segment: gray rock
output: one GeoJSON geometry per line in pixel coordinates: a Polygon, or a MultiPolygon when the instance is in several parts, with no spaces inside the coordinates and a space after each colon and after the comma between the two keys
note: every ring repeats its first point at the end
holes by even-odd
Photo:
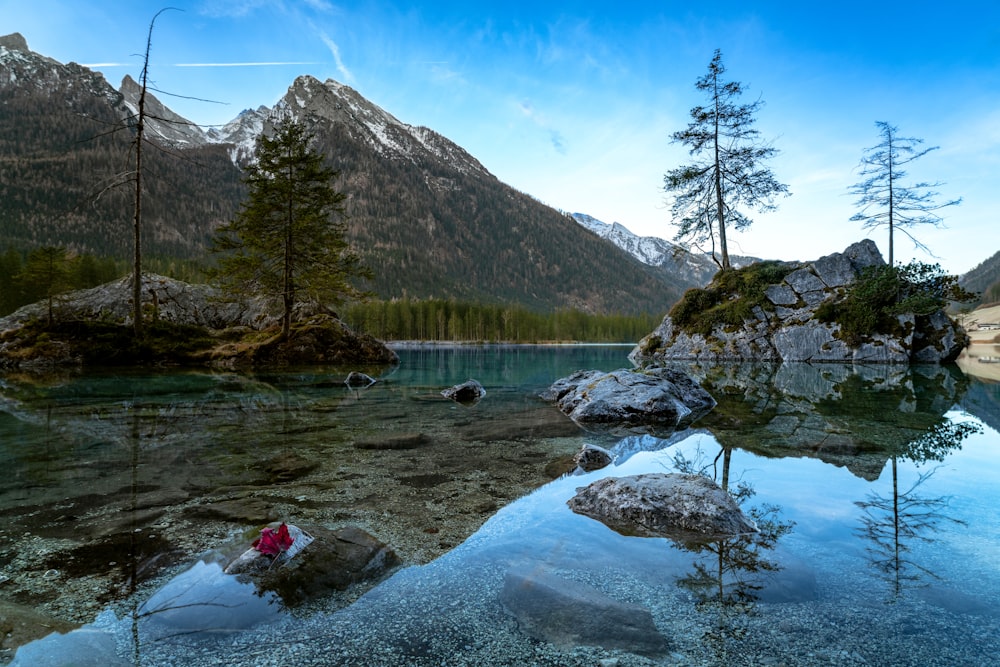
{"type": "Polygon", "coordinates": [[[579,469],[585,472],[589,472],[606,467],[611,464],[613,459],[611,453],[604,448],[589,444],[584,444],[580,451],[574,456],[573,460],[579,469]]]}
{"type": "Polygon", "coordinates": [[[457,402],[466,404],[478,402],[481,398],[485,396],[486,392],[482,385],[477,380],[471,379],[463,383],[449,388],[442,391],[441,394],[446,397],[457,402]]]}
{"type": "Polygon", "coordinates": [[[691,378],[679,370],[664,368],[652,368],[641,371],[620,369],[609,373],[595,370],[578,372],[556,381],[542,396],[548,400],[553,400],[564,413],[581,425],[598,426],[611,431],[622,430],[628,432],[670,431],[688,426],[716,406],[715,400],[691,378]]]}
{"type": "Polygon", "coordinates": [[[500,599],[505,608],[518,622],[520,629],[530,636],[568,650],[580,645],[599,646],[608,649],[618,649],[647,656],[661,656],[669,647],[667,640],[657,630],[649,610],[644,607],[610,598],[594,587],[542,571],[535,570],[528,573],[506,572],[500,599]]]}
{"type": "Polygon", "coordinates": [[[826,286],[812,271],[807,268],[801,268],[789,274],[785,277],[785,282],[797,295],[803,295],[808,292],[819,291],[824,290],[826,286]]]}
{"type": "Polygon", "coordinates": [[[683,541],[697,541],[757,532],[756,526],[745,516],[731,496],[714,482],[701,475],[670,473],[656,473],[617,478],[605,478],[577,490],[577,494],[566,503],[575,512],[598,520],[616,531],[626,535],[667,537],[683,541]]]}
{"type": "Polygon", "coordinates": [[[942,311],[928,318],[902,319],[897,333],[890,335],[874,334],[852,346],[839,338],[839,325],[820,322],[815,316],[818,309],[824,304],[843,297],[844,289],[854,281],[865,268],[885,265],[873,241],[866,240],[850,246],[842,252],[821,258],[788,274],[781,283],[766,287],[764,294],[774,308],[773,317],[767,317],[757,305],[740,327],[717,325],[709,335],[687,333],[677,329],[668,314],[655,330],[641,340],[628,357],[637,366],[660,364],[675,360],[694,360],[715,362],[748,361],[805,361],[907,364],[912,363],[939,363],[954,360],[968,342],[964,331],[942,311]]]}
{"type": "Polygon", "coordinates": [[[239,574],[240,581],[251,581],[260,594],[275,593],[286,607],[296,607],[309,600],[324,597],[359,583],[374,584],[401,561],[392,549],[362,529],[351,527],[330,530],[320,527],[310,527],[308,533],[290,525],[289,531],[295,539],[287,554],[280,554],[276,559],[249,549],[225,567],[226,574],[239,574]]]}
{"type": "Polygon", "coordinates": [[[765,289],[765,294],[770,301],[775,305],[780,306],[790,306],[796,304],[799,298],[793,289],[786,285],[772,285],[765,289]]]}

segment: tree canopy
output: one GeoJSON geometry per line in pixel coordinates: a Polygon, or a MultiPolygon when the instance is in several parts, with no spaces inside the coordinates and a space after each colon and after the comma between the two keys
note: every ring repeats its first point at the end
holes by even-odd
{"type": "Polygon", "coordinates": [[[223,288],[233,292],[263,296],[281,305],[282,337],[288,336],[294,305],[308,300],[324,304],[341,302],[346,297],[359,295],[350,282],[351,277],[368,275],[345,239],[345,225],[342,219],[344,195],[333,188],[337,172],[323,165],[323,157],[309,146],[312,137],[300,123],[289,121],[279,125],[271,137],[262,135],[258,138],[253,161],[248,167],[244,180],[249,190],[248,197],[233,220],[219,228],[212,250],[221,253],[218,268],[213,274],[223,288]]]}
{"type": "Polygon", "coordinates": [[[910,233],[909,228],[923,223],[940,227],[944,220],[935,212],[943,208],[959,204],[961,198],[941,203],[934,202],[939,194],[931,189],[942,185],[937,182],[919,182],[908,186],[904,184],[907,174],[904,167],[939,147],[917,148],[923,143],[922,139],[899,136],[898,127],[879,120],[876,124],[882,137],[882,142],[865,150],[860,166],[862,180],[849,189],[850,194],[858,195],[855,205],[860,209],[849,220],[863,223],[864,230],[885,226],[889,230],[888,264],[894,265],[894,231],[899,230],[912,240],[916,247],[930,253],[929,249],[910,233]]]}
{"type": "Polygon", "coordinates": [[[744,229],[753,223],[740,209],[752,209],[762,212],[774,210],[776,196],[789,194],[787,185],[781,184],[763,163],[777,154],[777,150],[760,139],[759,131],[754,128],[755,114],[762,105],[760,99],[747,105],[736,102],[745,89],[741,83],[722,79],[725,72],[721,52],[717,49],[705,75],[696,81],[695,88],[707,96],[707,104],[694,107],[690,113],[692,120],[686,129],[672,134],[672,142],[686,145],[695,162],[668,171],[664,178],[664,191],[674,194],[671,211],[678,228],[674,241],[689,241],[696,245],[709,241],[712,257],[722,269],[730,268],[726,228],[744,229]]]}

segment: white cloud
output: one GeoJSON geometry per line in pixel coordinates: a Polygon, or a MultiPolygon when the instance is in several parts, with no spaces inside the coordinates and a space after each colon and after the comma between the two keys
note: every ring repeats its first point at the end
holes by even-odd
{"type": "Polygon", "coordinates": [[[341,57],[339,47],[323,30],[317,30],[321,39],[330,51],[334,58],[335,65],[346,83],[354,83],[354,76],[346,67],[341,57]]]}

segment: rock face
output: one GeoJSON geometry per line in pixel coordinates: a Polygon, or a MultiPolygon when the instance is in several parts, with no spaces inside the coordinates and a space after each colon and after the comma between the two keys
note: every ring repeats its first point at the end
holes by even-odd
{"type": "Polygon", "coordinates": [[[586,426],[595,426],[605,430],[629,432],[665,432],[685,427],[711,410],[716,404],[714,399],[691,378],[677,369],[654,368],[642,371],[620,369],[609,373],[595,370],[580,371],[556,381],[541,397],[547,400],[555,401],[560,409],[577,423],[586,426]]]}
{"type": "Polygon", "coordinates": [[[667,537],[684,541],[714,539],[756,532],[757,528],[743,513],[731,496],[716,484],[704,476],[672,473],[653,473],[619,478],[607,477],[577,490],[577,494],[567,502],[572,511],[598,520],[621,534],[654,537],[667,537]]]}
{"type": "Polygon", "coordinates": [[[581,645],[599,646],[609,649],[618,649],[649,656],[658,656],[666,651],[668,643],[656,628],[649,610],[641,606],[617,601],[588,585],[544,572],[527,573],[507,572],[501,594],[501,601],[508,612],[517,619],[521,629],[531,637],[568,649],[581,645]]]}
{"type": "Polygon", "coordinates": [[[855,347],[838,337],[840,325],[824,323],[814,318],[820,304],[840,297],[845,289],[866,268],[885,264],[874,242],[867,239],[849,246],[843,253],[835,253],[804,265],[787,275],[781,283],[769,286],[764,292],[774,311],[758,307],[740,327],[716,326],[708,336],[680,331],[668,315],[659,326],[639,343],[628,358],[638,366],[668,360],[694,359],[709,361],[790,361],[880,363],[939,363],[954,360],[966,344],[963,330],[942,311],[929,317],[899,316],[899,334],[888,335],[876,334],[855,347]]]}

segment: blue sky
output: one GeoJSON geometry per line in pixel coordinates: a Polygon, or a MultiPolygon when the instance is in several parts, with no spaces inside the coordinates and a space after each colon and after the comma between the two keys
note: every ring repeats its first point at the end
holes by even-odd
{"type": "Polygon", "coordinates": [[[847,188],[860,179],[857,169],[864,149],[880,143],[875,121],[897,124],[901,133],[940,147],[911,166],[911,180],[939,181],[940,201],[962,197],[962,205],[942,210],[947,229],[916,228],[913,233],[937,255],[928,256],[897,235],[896,258],[940,263],[947,271],[962,274],[1000,249],[1000,2],[748,2],[468,2],[399,3],[317,0],[195,0],[110,2],[91,0],[0,0],[0,33],[21,32],[33,50],[61,61],[92,65],[117,87],[125,73],[138,76],[150,18],[166,5],[179,8],[159,15],[153,35],[150,78],[158,89],[215,103],[158,95],[170,108],[202,124],[223,124],[245,108],[275,103],[299,73],[346,83],[405,123],[428,126],[464,147],[501,180],[557,208],[623,224],[636,233],[671,238],[675,232],[662,186],[664,172],[689,160],[684,147],[670,143],[670,133],[687,127],[690,108],[703,101],[693,87],[719,47],[730,78],[748,86],[744,101],[763,100],[756,127],[781,152],[769,165],[792,192],[775,213],[755,215],[750,230],[730,237],[730,252],[782,259],[814,259],[869,235],[887,254],[886,231],[867,232],[848,220],[856,209],[847,188]]]}

